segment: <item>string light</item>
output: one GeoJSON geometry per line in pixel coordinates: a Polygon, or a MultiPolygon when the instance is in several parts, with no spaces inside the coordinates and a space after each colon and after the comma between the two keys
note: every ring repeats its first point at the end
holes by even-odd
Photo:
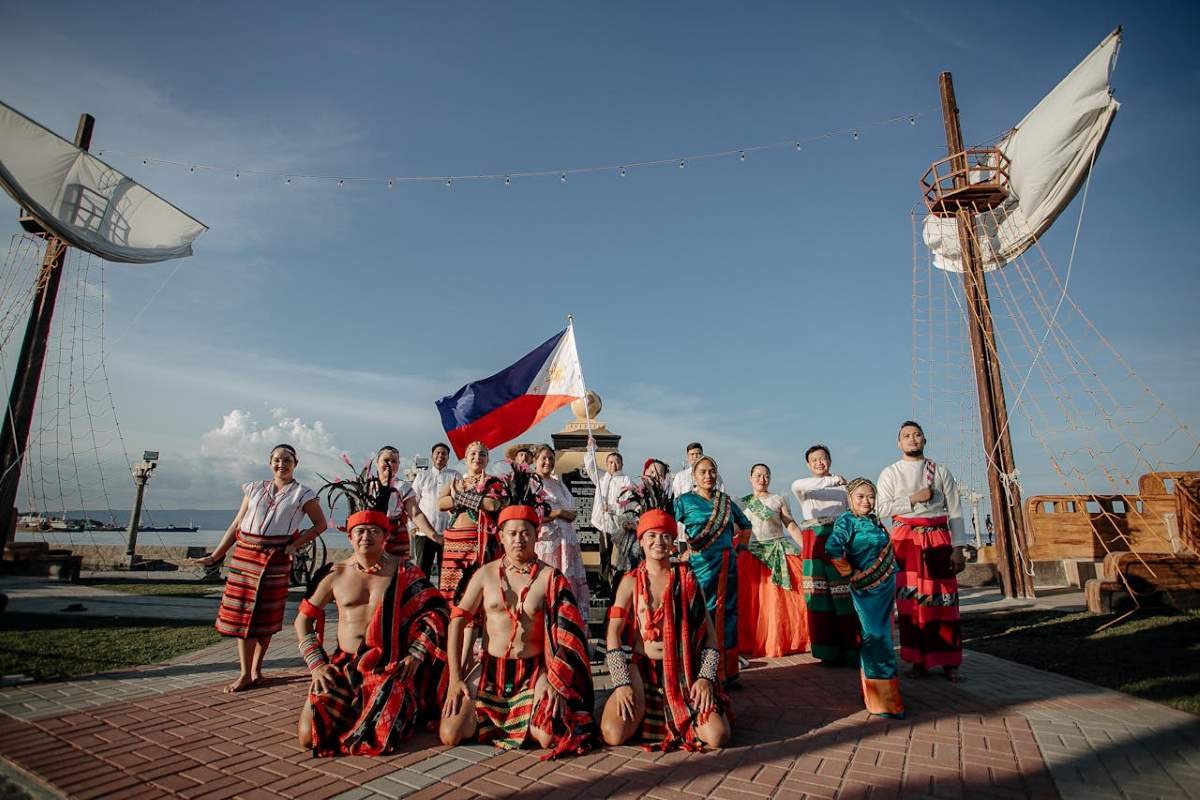
{"type": "MultiPolygon", "coordinates": [[[[681,169],[686,167],[688,161],[699,161],[736,156],[744,163],[749,153],[775,149],[790,148],[801,153],[804,144],[831,139],[848,134],[857,142],[864,127],[890,125],[907,121],[914,127],[918,116],[933,112],[925,111],[920,113],[909,113],[872,122],[868,126],[846,127],[799,138],[793,137],[779,141],[709,152],[640,161],[562,169],[467,174],[442,178],[432,175],[417,175],[393,176],[306,174],[279,172],[270,170],[248,169],[249,174],[281,179],[290,184],[292,180],[329,181],[343,188],[346,181],[372,183],[393,189],[397,181],[408,183],[442,181],[447,188],[452,188],[454,178],[483,181],[502,180],[506,186],[512,186],[512,178],[559,176],[560,182],[566,183],[569,175],[616,170],[620,177],[626,177],[630,170],[675,164],[681,169]]],[[[142,156],[135,153],[100,149],[96,155],[119,153],[136,158],[147,165],[185,166],[191,174],[198,169],[214,172],[232,173],[235,180],[240,179],[241,170],[223,166],[142,156]]]]}
{"type": "Polygon", "coordinates": [[[292,179],[293,178],[289,177],[285,180],[285,184],[289,185],[292,183],[292,179]]]}

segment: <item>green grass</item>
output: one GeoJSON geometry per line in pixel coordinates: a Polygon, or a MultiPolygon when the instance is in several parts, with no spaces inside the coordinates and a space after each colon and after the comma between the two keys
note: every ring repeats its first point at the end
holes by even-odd
{"type": "Polygon", "coordinates": [[[1140,612],[1104,630],[1097,629],[1117,618],[1047,610],[964,616],[962,626],[965,647],[1068,676],[1195,713],[1200,713],[1200,611],[1182,611],[1155,609],[1140,612]]]}
{"type": "Polygon", "coordinates": [[[0,675],[23,674],[42,681],[155,663],[213,644],[221,639],[211,623],[128,618],[4,612],[0,617],[0,675]]]}
{"type": "Polygon", "coordinates": [[[160,581],[144,580],[133,578],[85,578],[80,581],[81,585],[112,591],[145,596],[196,597],[200,598],[218,596],[224,584],[210,582],[206,583],[199,580],[176,580],[160,581]]]}

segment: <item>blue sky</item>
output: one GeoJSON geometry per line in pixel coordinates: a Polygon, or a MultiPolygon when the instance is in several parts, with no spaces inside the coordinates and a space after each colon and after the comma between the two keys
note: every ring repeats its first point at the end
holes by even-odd
{"type": "MultiPolygon", "coordinates": [[[[343,451],[360,458],[385,441],[422,454],[441,435],[433,400],[505,365],[553,334],[573,312],[587,382],[606,399],[603,415],[634,464],[651,454],[678,464],[685,441],[701,438],[738,491],[752,461],[772,463],[778,489],[803,471],[802,450],[817,439],[831,445],[840,471],[873,475],[895,455],[895,426],[911,412],[912,209],[921,173],[945,152],[937,92],[938,71],[953,71],[967,140],[989,140],[1015,122],[1118,23],[1126,30],[1114,86],[1122,106],[1093,177],[1071,294],[1184,420],[1197,420],[1200,395],[1192,193],[1200,168],[1190,157],[1199,120],[1198,9],[1193,3],[1015,3],[948,17],[944,4],[718,4],[690,3],[353,5],[183,3],[151,14],[139,3],[9,5],[0,28],[0,98],[67,137],[84,109],[98,117],[93,150],[212,226],[185,263],[106,269],[109,372],[128,447],[165,453],[152,491],[163,506],[223,507],[236,502],[239,479],[258,473],[274,437],[295,438],[311,455],[300,470],[343,451]],[[469,174],[625,163],[814,135],[861,124],[862,134],[735,158],[616,173],[484,183],[345,186],[143,165],[142,157],[286,172],[383,176],[469,174]],[[923,112],[916,125],[868,126],[871,121],[923,112]]],[[[1058,491],[1040,452],[1017,442],[1028,491],[1058,491]]],[[[1052,262],[1066,263],[1079,200],[1044,241],[1052,262]]],[[[544,439],[570,418],[564,410],[532,434],[544,439]]],[[[8,202],[0,234],[17,230],[8,202]]]]}

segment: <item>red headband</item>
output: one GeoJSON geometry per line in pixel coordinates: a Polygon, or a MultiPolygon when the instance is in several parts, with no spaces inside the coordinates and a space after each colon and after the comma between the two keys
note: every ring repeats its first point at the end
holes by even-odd
{"type": "Polygon", "coordinates": [[[345,529],[347,533],[351,532],[356,526],[365,524],[378,526],[383,529],[385,533],[389,531],[391,527],[391,522],[384,512],[372,510],[363,510],[350,515],[347,519],[345,529]]]}
{"type": "Polygon", "coordinates": [[[657,459],[653,458],[649,458],[644,462],[642,472],[643,476],[651,465],[657,462],[657,459]]]}
{"type": "Polygon", "coordinates": [[[512,520],[521,520],[531,523],[536,528],[541,524],[541,520],[537,512],[533,507],[524,505],[512,505],[503,509],[500,513],[498,519],[498,525],[502,526],[506,522],[512,520]]]}
{"type": "Polygon", "coordinates": [[[639,539],[645,532],[654,531],[673,532],[676,527],[675,517],[663,509],[652,509],[640,515],[637,527],[637,535],[639,539]]]}

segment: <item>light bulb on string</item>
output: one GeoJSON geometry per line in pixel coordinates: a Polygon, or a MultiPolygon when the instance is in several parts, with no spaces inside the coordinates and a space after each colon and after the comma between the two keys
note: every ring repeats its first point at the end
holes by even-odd
{"type": "Polygon", "coordinates": [[[859,138],[859,133],[856,129],[853,132],[853,140],[858,142],[859,138]]]}
{"type": "Polygon", "coordinates": [[[745,151],[741,151],[740,150],[739,155],[740,160],[744,162],[746,159],[746,155],[745,151]]]}
{"type": "Polygon", "coordinates": [[[914,116],[910,116],[909,119],[910,125],[911,125],[915,126],[916,122],[915,115],[914,116]]]}
{"type": "Polygon", "coordinates": [[[625,177],[627,173],[626,168],[622,166],[619,171],[620,178],[621,177],[625,177]]]}
{"type": "Polygon", "coordinates": [[[801,144],[798,140],[795,144],[795,151],[800,152],[802,148],[801,144]]]}
{"type": "Polygon", "coordinates": [[[240,171],[235,171],[234,179],[236,180],[240,179],[240,171]]]}
{"type": "Polygon", "coordinates": [[[394,180],[390,178],[387,182],[387,188],[389,189],[393,189],[394,187],[394,180]]]}
{"type": "Polygon", "coordinates": [[[504,182],[506,186],[511,186],[512,181],[510,176],[505,176],[504,182]]]}
{"type": "Polygon", "coordinates": [[[148,161],[147,159],[143,159],[142,162],[144,166],[148,166],[148,161]]]}
{"type": "Polygon", "coordinates": [[[189,173],[193,173],[195,172],[195,168],[194,166],[190,166],[189,169],[189,173]]]}
{"type": "Polygon", "coordinates": [[[447,178],[445,182],[445,187],[447,188],[451,188],[452,186],[452,180],[451,178],[447,178]]]}
{"type": "Polygon", "coordinates": [[[338,188],[342,188],[344,184],[344,180],[340,178],[339,178],[337,182],[337,186],[338,188]]]}
{"type": "Polygon", "coordinates": [[[567,182],[567,173],[563,171],[560,175],[560,180],[563,184],[567,182]]]}
{"type": "Polygon", "coordinates": [[[285,185],[289,185],[293,182],[291,177],[287,177],[285,180],[285,185]]]}
{"type": "Polygon", "coordinates": [[[682,169],[685,167],[685,162],[684,160],[680,160],[679,164],[679,168],[682,169]]]}

